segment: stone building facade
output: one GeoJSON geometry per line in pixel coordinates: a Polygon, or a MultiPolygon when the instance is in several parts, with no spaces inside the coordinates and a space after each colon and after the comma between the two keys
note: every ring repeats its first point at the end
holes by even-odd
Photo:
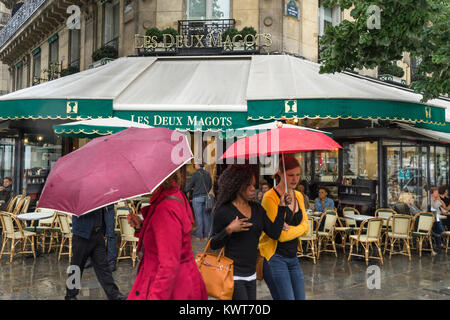
{"type": "MultiPolygon", "coordinates": [[[[169,27],[178,29],[180,21],[193,20],[217,20],[232,19],[235,28],[252,27],[259,33],[269,33],[273,36],[271,48],[265,48],[263,52],[284,52],[301,56],[316,63],[319,59],[319,38],[327,24],[338,24],[341,20],[350,18],[349,13],[336,8],[331,9],[323,8],[320,0],[145,0],[27,0],[15,13],[4,29],[0,31],[0,60],[9,67],[9,74],[2,73],[3,85],[7,84],[8,91],[13,91],[59,77],[63,69],[65,73],[86,70],[93,62],[93,52],[106,44],[111,45],[117,49],[118,57],[136,55],[134,38],[136,34],[144,35],[147,29],[156,27],[162,30],[169,27]],[[293,6],[298,14],[298,18],[286,13],[287,6],[293,6]],[[79,25],[75,26],[78,19],[79,25]]],[[[5,9],[17,7],[17,0],[4,0],[5,9]]],[[[377,77],[377,70],[362,70],[362,74],[377,77]]],[[[408,71],[403,78],[409,84],[408,71]]],[[[408,65],[403,63],[402,67],[407,71],[408,65]]]]}

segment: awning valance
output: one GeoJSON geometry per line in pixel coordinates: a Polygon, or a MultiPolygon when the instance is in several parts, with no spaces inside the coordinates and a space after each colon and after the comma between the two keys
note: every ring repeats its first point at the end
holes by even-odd
{"type": "Polygon", "coordinates": [[[446,143],[450,143],[450,133],[427,129],[421,128],[399,123],[398,125],[402,128],[407,130],[413,132],[417,133],[426,137],[428,137],[440,142],[446,143]]]}

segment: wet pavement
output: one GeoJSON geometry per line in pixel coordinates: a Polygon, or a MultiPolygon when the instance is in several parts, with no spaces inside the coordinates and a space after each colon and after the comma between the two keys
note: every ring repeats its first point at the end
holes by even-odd
{"type": "MultiPolygon", "coordinates": [[[[338,258],[329,253],[322,254],[319,261],[314,265],[311,259],[304,258],[300,260],[304,275],[307,299],[319,300],[324,299],[353,299],[376,300],[387,299],[391,300],[402,299],[425,300],[450,300],[450,254],[443,251],[432,258],[428,252],[420,258],[414,251],[411,263],[406,256],[395,255],[392,259],[386,258],[383,266],[377,261],[368,263],[380,267],[380,289],[369,289],[367,283],[374,272],[368,272],[364,261],[354,259],[348,263],[342,251],[338,250],[338,258]]],[[[9,256],[3,256],[0,260],[0,300],[62,300],[65,294],[66,270],[69,264],[67,256],[63,256],[58,263],[57,252],[42,255],[35,260],[18,255],[14,258],[13,263],[9,265],[9,256]]],[[[82,288],[78,297],[81,300],[95,300],[106,299],[106,295],[97,280],[93,268],[85,269],[81,283],[82,288]]],[[[117,270],[113,274],[117,284],[123,294],[127,294],[132,286],[131,278],[132,264],[130,258],[119,262],[117,270]]],[[[261,300],[270,300],[271,296],[264,281],[257,281],[257,297],[261,300]]],[[[194,255],[203,251],[206,242],[192,237],[194,255]]]]}

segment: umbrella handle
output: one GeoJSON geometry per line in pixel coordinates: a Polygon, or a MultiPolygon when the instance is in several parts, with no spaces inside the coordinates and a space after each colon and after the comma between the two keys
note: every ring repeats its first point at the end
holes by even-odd
{"type": "MultiPolygon", "coordinates": [[[[284,153],[282,155],[283,167],[284,179],[285,189],[285,193],[288,193],[287,184],[286,172],[285,168],[285,164],[284,153]]],[[[288,201],[286,201],[286,204],[288,205],[291,203],[288,201]]]]}

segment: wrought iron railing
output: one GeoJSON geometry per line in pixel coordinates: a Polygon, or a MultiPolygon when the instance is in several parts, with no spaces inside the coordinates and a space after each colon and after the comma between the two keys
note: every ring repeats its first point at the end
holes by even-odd
{"type": "Polygon", "coordinates": [[[187,44],[190,45],[191,37],[196,35],[200,36],[203,35],[202,41],[205,46],[209,45],[206,42],[211,40],[211,37],[206,37],[209,35],[216,37],[220,34],[231,28],[235,27],[235,19],[213,19],[209,20],[178,20],[178,30],[179,34],[186,38],[187,44]]]}
{"type": "Polygon", "coordinates": [[[8,21],[5,26],[0,32],[0,48],[3,46],[36,11],[38,9],[47,1],[45,0],[27,0],[20,8],[8,21]]]}

